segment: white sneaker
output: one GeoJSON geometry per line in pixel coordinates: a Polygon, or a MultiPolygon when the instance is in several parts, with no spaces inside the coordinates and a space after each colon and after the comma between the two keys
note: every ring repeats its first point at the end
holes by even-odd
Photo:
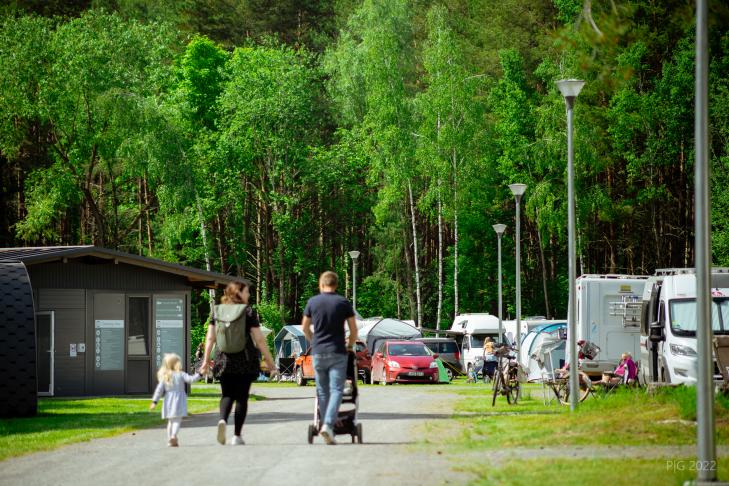
{"type": "Polygon", "coordinates": [[[327,425],[324,425],[321,430],[320,434],[325,443],[329,445],[335,445],[336,443],[335,439],[334,438],[335,435],[331,427],[327,425]]]}
{"type": "Polygon", "coordinates": [[[241,436],[234,435],[231,439],[229,443],[231,445],[243,445],[245,444],[241,436]]]}
{"type": "Polygon", "coordinates": [[[225,421],[221,419],[218,423],[217,426],[217,440],[221,445],[225,445],[226,439],[226,425],[227,425],[225,421]]]}

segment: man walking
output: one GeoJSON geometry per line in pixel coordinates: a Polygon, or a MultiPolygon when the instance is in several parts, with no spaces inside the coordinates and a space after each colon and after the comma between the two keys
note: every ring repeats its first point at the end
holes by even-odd
{"type": "Polygon", "coordinates": [[[357,329],[352,305],[347,299],[336,293],[338,282],[337,274],[331,271],[326,271],[320,276],[319,283],[320,294],[309,299],[305,308],[302,323],[303,332],[310,343],[314,364],[319,411],[322,424],[320,435],[327,444],[335,444],[333,429],[341,402],[346,375],[347,361],[347,350],[353,348],[357,338],[357,329]],[[349,328],[348,342],[345,347],[345,320],[349,328]]]}

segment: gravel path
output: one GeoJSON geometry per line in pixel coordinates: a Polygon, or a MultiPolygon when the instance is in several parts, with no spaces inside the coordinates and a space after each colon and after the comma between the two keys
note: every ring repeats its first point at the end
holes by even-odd
{"type": "Polygon", "coordinates": [[[468,479],[452,472],[445,458],[431,448],[414,447],[424,435],[423,421],[448,419],[451,415],[452,396],[441,393],[430,393],[426,388],[402,386],[360,388],[360,421],[363,425],[364,445],[353,445],[349,436],[341,437],[337,446],[325,446],[318,437],[312,446],[306,443],[307,425],[312,421],[315,387],[254,387],[253,393],[267,397],[264,401],[250,403],[248,419],[243,434],[246,446],[221,446],[215,442],[216,413],[198,415],[184,421],[180,436],[180,448],[167,448],[162,422],[160,428],[143,430],[107,439],[100,439],[4,461],[0,467],[0,485],[101,485],[191,484],[213,480],[233,484],[314,484],[318,485],[381,484],[377,479],[400,485],[461,484],[468,479]]]}

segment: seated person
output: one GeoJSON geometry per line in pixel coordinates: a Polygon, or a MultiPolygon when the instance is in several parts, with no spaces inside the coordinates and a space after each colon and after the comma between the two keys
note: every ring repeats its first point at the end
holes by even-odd
{"type": "Polygon", "coordinates": [[[614,385],[621,383],[633,383],[637,377],[637,367],[630,354],[626,352],[622,354],[620,362],[612,374],[604,373],[602,379],[602,383],[614,385]]]}

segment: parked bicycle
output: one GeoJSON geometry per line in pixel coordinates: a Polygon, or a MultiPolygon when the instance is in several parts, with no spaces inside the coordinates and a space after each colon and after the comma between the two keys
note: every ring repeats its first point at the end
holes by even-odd
{"type": "MultiPolygon", "coordinates": [[[[581,361],[584,359],[594,359],[600,351],[600,347],[589,341],[581,340],[577,342],[579,347],[578,360],[578,376],[579,398],[580,402],[584,401],[590,394],[594,394],[594,390],[592,385],[592,381],[588,375],[581,370],[581,361]]],[[[570,403],[570,376],[571,370],[567,369],[555,369],[552,373],[543,380],[543,386],[552,391],[557,399],[561,404],[566,405],[570,403]]]]}
{"type": "Polygon", "coordinates": [[[507,345],[503,345],[495,350],[494,354],[498,360],[494,374],[493,393],[492,406],[495,406],[496,399],[500,395],[506,396],[508,404],[516,404],[521,395],[521,385],[519,379],[519,365],[513,348],[507,345]]]}

